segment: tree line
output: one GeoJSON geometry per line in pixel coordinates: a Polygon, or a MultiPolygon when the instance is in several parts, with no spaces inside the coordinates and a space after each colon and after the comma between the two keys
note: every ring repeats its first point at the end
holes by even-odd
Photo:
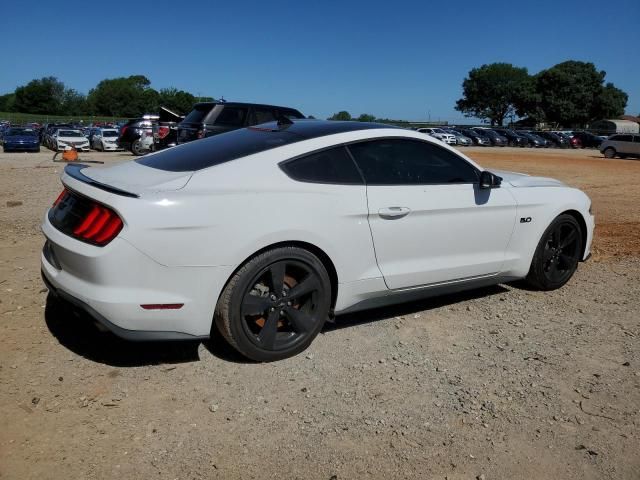
{"type": "Polygon", "coordinates": [[[577,61],[565,61],[531,76],[526,69],[507,63],[493,63],[472,69],[462,83],[463,97],[457,101],[455,108],[466,116],[482,119],[494,125],[503,125],[505,119],[519,117],[526,123],[532,124],[543,122],[569,127],[583,126],[595,120],[606,118],[616,118],[624,114],[629,95],[610,82],[605,82],[606,72],[597,70],[593,63],[577,61]]]}
{"type": "Polygon", "coordinates": [[[17,87],[14,92],[0,96],[0,111],[52,115],[89,115],[119,117],[132,117],[147,113],[155,113],[161,105],[182,115],[191,111],[193,104],[199,101],[213,101],[212,97],[197,97],[188,92],[171,87],[158,90],[152,89],[150,80],[142,75],[133,75],[128,77],[122,77],[102,80],[85,95],[71,88],[66,87],[63,82],[52,76],[35,79],[25,85],[17,87]]]}

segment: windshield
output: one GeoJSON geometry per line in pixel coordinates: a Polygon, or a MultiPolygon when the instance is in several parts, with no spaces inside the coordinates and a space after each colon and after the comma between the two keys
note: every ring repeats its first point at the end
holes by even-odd
{"type": "Polygon", "coordinates": [[[115,130],[106,130],[102,132],[102,136],[105,137],[118,137],[118,132],[115,130]]]}
{"type": "Polygon", "coordinates": [[[80,131],[74,130],[61,130],[58,132],[58,136],[63,137],[83,137],[83,135],[80,131]]]}
{"type": "Polygon", "coordinates": [[[31,129],[19,128],[12,128],[7,131],[6,135],[9,136],[20,135],[33,136],[37,135],[35,131],[31,129]]]}

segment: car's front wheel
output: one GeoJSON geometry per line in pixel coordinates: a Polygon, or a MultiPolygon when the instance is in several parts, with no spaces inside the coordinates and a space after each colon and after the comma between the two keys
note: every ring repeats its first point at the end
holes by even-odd
{"type": "Polygon", "coordinates": [[[603,151],[605,158],[611,159],[615,157],[616,155],[616,151],[614,148],[610,147],[607,148],[603,151]]]}
{"type": "Polygon", "coordinates": [[[292,356],[306,349],[321,330],[328,317],[331,304],[331,283],[327,272],[321,261],[309,251],[296,247],[280,247],[257,255],[236,272],[225,288],[217,304],[214,317],[218,329],[230,344],[243,355],[255,361],[274,361],[292,356]]]}
{"type": "Polygon", "coordinates": [[[572,215],[562,214],[555,218],[545,231],[536,249],[526,281],[533,287],[540,290],[553,290],[561,287],[568,282],[577,268],[580,257],[582,245],[582,231],[577,221],[572,215]]]}
{"type": "Polygon", "coordinates": [[[145,155],[145,154],[149,152],[149,150],[145,148],[144,147],[141,140],[137,140],[132,143],[131,147],[131,151],[134,155],[139,156],[145,155]]]}

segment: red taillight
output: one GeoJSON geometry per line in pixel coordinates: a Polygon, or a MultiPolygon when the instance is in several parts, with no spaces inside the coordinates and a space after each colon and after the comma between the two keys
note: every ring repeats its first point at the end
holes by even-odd
{"type": "Polygon", "coordinates": [[[104,206],[94,203],[88,213],[84,216],[73,230],[73,235],[82,240],[102,246],[107,244],[116,237],[122,228],[123,224],[119,216],[110,209],[104,206]]]}
{"type": "Polygon", "coordinates": [[[67,193],[67,191],[68,190],[64,189],[63,190],[56,199],[53,203],[52,207],[53,206],[54,207],[60,203],[63,199],[67,193]]]}
{"type": "Polygon", "coordinates": [[[198,130],[197,133],[197,138],[200,139],[204,137],[205,135],[205,134],[204,130],[198,130]]]}
{"type": "Polygon", "coordinates": [[[160,126],[158,129],[158,137],[161,139],[165,138],[168,135],[170,130],[169,127],[164,126],[160,126]]]}
{"type": "Polygon", "coordinates": [[[128,128],[128,126],[123,126],[120,131],[120,136],[124,136],[125,133],[128,128]]]}

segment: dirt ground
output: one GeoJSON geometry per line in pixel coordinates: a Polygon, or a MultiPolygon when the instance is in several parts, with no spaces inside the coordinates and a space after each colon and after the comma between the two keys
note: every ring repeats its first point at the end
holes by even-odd
{"type": "MultiPolygon", "coordinates": [[[[508,285],[340,317],[301,356],[270,364],[246,363],[217,338],[208,343],[130,344],[95,329],[86,319],[71,317],[48,302],[38,269],[43,237],[38,229],[42,216],[61,189],[58,178],[61,166],[50,162],[52,154],[0,154],[0,479],[256,478],[343,479],[366,478],[477,479],[640,479],[640,160],[604,160],[596,150],[565,151],[486,148],[464,150],[484,166],[552,176],[585,190],[593,199],[597,225],[593,259],[581,265],[573,280],[560,291],[539,293],[508,285]]],[[[127,153],[89,153],[80,156],[112,163],[132,159],[127,153]]]]}

